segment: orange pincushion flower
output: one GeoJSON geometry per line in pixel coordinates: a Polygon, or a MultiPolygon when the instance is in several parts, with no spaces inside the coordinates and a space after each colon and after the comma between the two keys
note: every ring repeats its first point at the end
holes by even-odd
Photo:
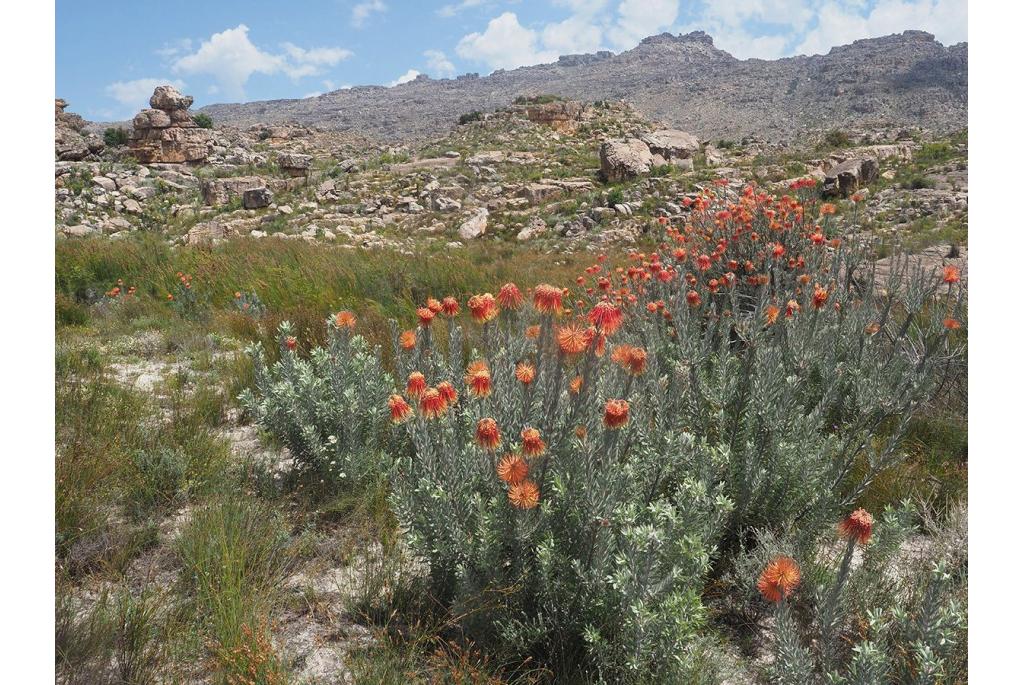
{"type": "Polygon", "coordinates": [[[402,396],[393,393],[388,401],[392,422],[397,423],[403,422],[411,415],[412,411],[411,407],[402,396]]]}
{"type": "Polygon", "coordinates": [[[587,349],[593,339],[593,330],[585,327],[577,323],[573,323],[565,326],[559,327],[556,336],[559,348],[562,353],[568,355],[578,354],[587,349]]]}
{"type": "Polygon", "coordinates": [[[943,283],[952,284],[960,281],[960,276],[959,269],[955,266],[949,265],[944,267],[943,278],[943,283]]]}
{"type": "Polygon", "coordinates": [[[865,327],[865,333],[869,335],[874,335],[878,333],[881,329],[880,323],[874,322],[865,327]]]}
{"type": "Polygon", "coordinates": [[[701,271],[706,271],[710,268],[712,264],[712,260],[709,256],[705,254],[701,254],[696,258],[696,262],[697,268],[701,271]]]}
{"type": "Polygon", "coordinates": [[[411,329],[402,332],[399,338],[400,346],[405,350],[411,350],[416,347],[417,336],[416,331],[411,329]]]}
{"type": "Polygon", "coordinates": [[[469,299],[468,304],[472,317],[477,323],[486,323],[492,320],[498,316],[499,310],[495,298],[489,293],[485,293],[481,295],[474,295],[469,299]]]}
{"type": "Polygon", "coordinates": [[[955,330],[960,329],[961,325],[959,321],[953,318],[946,318],[943,322],[944,327],[949,330],[955,330]]]}
{"type": "Polygon", "coordinates": [[[443,299],[441,303],[441,309],[446,316],[453,317],[457,315],[460,309],[458,300],[454,297],[448,296],[443,299]]]}
{"type": "Polygon", "coordinates": [[[814,291],[812,297],[812,306],[816,309],[821,309],[826,304],[828,297],[828,291],[824,288],[817,284],[815,284],[814,291]]]}
{"type": "Polygon", "coordinates": [[[437,388],[425,388],[419,396],[420,409],[424,417],[430,419],[438,418],[446,412],[448,408],[447,402],[437,388]]]}
{"type": "Polygon", "coordinates": [[[523,428],[521,435],[522,439],[522,450],[524,454],[530,457],[534,457],[539,456],[544,453],[546,446],[545,442],[541,439],[540,432],[536,428],[523,428]]]}
{"type": "Polygon", "coordinates": [[[799,585],[801,576],[799,567],[793,558],[786,556],[779,556],[772,560],[764,570],[758,579],[757,588],[768,601],[775,603],[791,595],[793,590],[799,585]]]}
{"type": "Polygon", "coordinates": [[[516,485],[525,479],[528,474],[529,468],[526,462],[522,457],[512,454],[508,454],[501,458],[496,467],[496,471],[499,478],[503,481],[512,485],[516,485]]]}
{"type": "Polygon", "coordinates": [[[799,304],[796,300],[789,300],[786,306],[785,314],[786,318],[791,317],[796,313],[798,313],[802,310],[799,304]]]}
{"type": "Polygon", "coordinates": [[[510,282],[502,286],[499,292],[497,299],[502,308],[513,310],[518,309],[524,301],[524,297],[516,285],[510,282]]]}
{"type": "Polygon", "coordinates": [[[465,382],[468,387],[471,394],[479,398],[486,397],[491,394],[492,384],[491,375],[487,363],[481,359],[473,362],[468,366],[465,378],[465,382]]]}
{"type": "Polygon", "coordinates": [[[483,418],[478,421],[475,435],[475,439],[478,445],[484,449],[490,451],[496,450],[500,443],[500,432],[496,421],[492,418],[483,418]]]}
{"type": "Polygon", "coordinates": [[[582,387],[583,380],[582,376],[577,376],[571,380],[569,386],[570,392],[574,394],[579,394],[582,387]]]}
{"type": "Polygon", "coordinates": [[[866,544],[870,539],[872,533],[873,521],[872,515],[863,508],[859,508],[853,512],[839,524],[839,532],[841,536],[850,539],[855,540],[860,544],[866,544]]]}
{"type": "Polygon", "coordinates": [[[780,308],[774,305],[769,305],[765,311],[765,319],[767,325],[773,325],[776,321],[780,312],[780,308]]]}
{"type": "Polygon", "coordinates": [[[538,339],[540,332],[540,325],[531,325],[526,328],[524,334],[527,339],[538,339]]]}
{"type": "Polygon", "coordinates": [[[439,313],[443,311],[443,307],[441,303],[434,298],[428,298],[426,302],[426,306],[429,310],[435,314],[439,313]]]}
{"type": "Polygon", "coordinates": [[[424,375],[421,372],[415,371],[409,374],[407,383],[406,394],[412,397],[418,397],[427,386],[424,375]]]}
{"type": "Polygon", "coordinates": [[[350,329],[354,329],[356,322],[356,317],[351,311],[339,311],[335,316],[335,324],[338,329],[346,328],[350,329]]]}
{"type": "Polygon", "coordinates": [[[533,302],[534,306],[539,312],[549,314],[557,313],[561,310],[563,293],[562,289],[548,284],[539,284],[534,289],[533,302]]]}
{"type": "Polygon", "coordinates": [[[532,383],[536,376],[536,370],[532,363],[526,362],[520,362],[516,365],[515,372],[515,376],[522,384],[527,385],[532,383]]]}
{"type": "Polygon", "coordinates": [[[540,493],[537,485],[531,481],[527,480],[523,480],[510,488],[508,495],[510,502],[517,508],[526,510],[534,508],[538,506],[540,493]]]}
{"type": "Polygon", "coordinates": [[[297,339],[292,336],[288,336],[285,340],[285,345],[289,351],[294,351],[297,347],[297,339]]]}
{"type": "Polygon", "coordinates": [[[417,314],[421,326],[425,328],[430,326],[435,315],[433,311],[427,307],[421,307],[417,309],[417,314]]]}
{"type": "Polygon", "coordinates": [[[623,315],[620,309],[615,305],[608,301],[602,301],[597,303],[588,315],[589,320],[603,335],[611,335],[621,326],[623,315]]]}
{"type": "Polygon", "coordinates": [[[454,405],[458,399],[458,393],[452,383],[448,381],[443,381],[437,385],[437,389],[440,395],[448,406],[454,405]]]}
{"type": "Polygon", "coordinates": [[[626,345],[619,345],[612,352],[611,359],[621,366],[632,375],[637,376],[643,374],[645,370],[647,358],[646,352],[643,348],[626,345]]]}
{"type": "Polygon", "coordinates": [[[629,417],[629,405],[627,401],[619,399],[613,399],[606,402],[604,419],[603,420],[605,427],[611,429],[619,429],[627,424],[629,417]]]}

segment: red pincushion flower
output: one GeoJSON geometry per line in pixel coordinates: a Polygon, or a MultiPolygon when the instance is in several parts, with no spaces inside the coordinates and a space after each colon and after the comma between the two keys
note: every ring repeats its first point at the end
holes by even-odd
{"type": "Polygon", "coordinates": [[[536,369],[530,362],[521,362],[516,365],[515,372],[516,379],[525,385],[530,385],[536,377],[536,369]]]}
{"type": "Polygon", "coordinates": [[[522,442],[522,449],[524,454],[530,457],[534,457],[539,456],[544,453],[546,446],[545,442],[541,438],[540,433],[538,429],[528,427],[523,430],[521,434],[522,442]]]}
{"type": "Polygon", "coordinates": [[[872,533],[873,523],[873,516],[863,508],[859,508],[853,512],[839,524],[839,532],[842,537],[855,540],[860,544],[866,544],[870,539],[872,533]]]}
{"type": "Polygon", "coordinates": [[[513,310],[518,309],[524,301],[524,297],[516,285],[510,282],[502,286],[499,292],[497,299],[502,308],[513,310]]]}
{"type": "Polygon", "coordinates": [[[812,297],[812,306],[816,309],[821,309],[826,304],[828,297],[828,290],[816,284],[814,290],[812,297]]]}
{"type": "Polygon", "coordinates": [[[338,329],[347,328],[351,330],[356,326],[356,317],[351,311],[339,311],[335,316],[335,324],[338,329]]]}
{"type": "Polygon", "coordinates": [[[562,289],[548,284],[539,284],[534,288],[533,301],[534,307],[540,312],[546,314],[552,314],[557,313],[561,310],[563,293],[562,289]]]}
{"type": "Polygon", "coordinates": [[[540,332],[540,325],[529,325],[525,330],[524,334],[527,339],[538,339],[540,332]]]}
{"type": "Polygon", "coordinates": [[[432,310],[427,307],[421,307],[417,309],[417,314],[421,326],[425,328],[431,324],[435,314],[432,310]]]}
{"type": "Polygon", "coordinates": [[[405,350],[411,350],[416,347],[417,335],[415,330],[407,330],[402,332],[399,339],[400,346],[405,350]]]}
{"type": "Polygon", "coordinates": [[[601,301],[596,304],[589,314],[588,319],[603,335],[612,335],[621,325],[623,318],[622,311],[615,305],[608,301],[601,301]]]}
{"type": "Polygon", "coordinates": [[[486,323],[492,320],[498,316],[499,310],[495,298],[489,293],[485,293],[481,295],[474,295],[469,299],[468,304],[472,317],[477,323],[486,323]]]}
{"type": "Polygon", "coordinates": [[[441,309],[446,316],[453,317],[457,315],[460,309],[458,300],[454,297],[448,296],[443,299],[441,303],[441,309]]]}
{"type": "Polygon", "coordinates": [[[637,376],[644,373],[646,366],[647,356],[646,352],[643,348],[626,345],[619,345],[612,352],[611,359],[622,367],[632,375],[637,376]]]}
{"type": "Polygon", "coordinates": [[[490,371],[486,362],[482,360],[478,360],[471,363],[467,368],[467,372],[465,378],[465,382],[471,394],[479,398],[486,397],[491,394],[492,386],[492,381],[490,371]]]}
{"type": "Polygon", "coordinates": [[[524,480],[510,487],[508,497],[513,506],[522,509],[532,509],[538,506],[540,493],[537,485],[531,481],[524,480]]]}
{"type": "Polygon", "coordinates": [[[447,406],[454,405],[458,399],[458,393],[452,383],[448,381],[443,381],[437,385],[437,389],[440,395],[444,400],[447,406]]]}
{"type": "Polygon", "coordinates": [[[447,403],[437,388],[425,388],[419,396],[420,409],[424,417],[428,419],[435,419],[440,417],[447,411],[448,407],[447,403]]]}
{"type": "Polygon", "coordinates": [[[698,292],[694,290],[689,290],[686,295],[687,301],[690,307],[695,307],[699,306],[701,302],[701,298],[698,292]]]}
{"type": "Polygon", "coordinates": [[[406,394],[412,397],[418,397],[427,386],[424,375],[421,372],[415,371],[409,374],[407,383],[406,394]]]}
{"type": "Polygon", "coordinates": [[[411,407],[401,395],[393,394],[388,401],[392,422],[399,423],[405,420],[411,415],[412,411],[411,407]]]}
{"type": "Polygon", "coordinates": [[[475,440],[479,446],[488,451],[493,451],[500,445],[500,432],[496,421],[492,418],[483,418],[478,421],[475,436],[475,440]]]}
{"type": "Polygon", "coordinates": [[[507,454],[498,463],[496,467],[497,474],[500,479],[512,485],[516,485],[525,479],[528,474],[529,468],[525,460],[524,461],[519,455],[507,454]]]}
{"type": "Polygon", "coordinates": [[[297,339],[292,336],[288,336],[285,340],[285,345],[288,350],[293,351],[297,348],[297,339]]]}
{"type": "Polygon", "coordinates": [[[701,271],[706,271],[711,268],[712,262],[711,257],[705,254],[701,254],[696,258],[696,262],[697,268],[701,271]]]}
{"type": "Polygon", "coordinates": [[[949,265],[944,267],[943,278],[943,283],[952,284],[960,281],[960,276],[959,269],[955,266],[949,265]]]}
{"type": "Polygon", "coordinates": [[[610,429],[617,429],[621,428],[627,424],[629,419],[629,405],[627,401],[619,399],[614,399],[606,401],[605,412],[603,422],[606,427],[610,429]]]}
{"type": "Polygon", "coordinates": [[[943,322],[944,327],[949,330],[955,330],[960,329],[961,325],[959,321],[953,318],[946,318],[943,322]]]}
{"type": "Polygon", "coordinates": [[[795,560],[786,556],[780,556],[772,560],[764,570],[758,579],[757,588],[767,600],[774,603],[780,601],[785,597],[789,597],[800,582],[801,576],[799,567],[795,560]]]}

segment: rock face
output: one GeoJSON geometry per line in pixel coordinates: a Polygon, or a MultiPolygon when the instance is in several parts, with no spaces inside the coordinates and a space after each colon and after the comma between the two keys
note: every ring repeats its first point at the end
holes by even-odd
{"type": "Polygon", "coordinates": [[[873,157],[859,157],[845,161],[826,172],[822,192],[825,197],[848,197],[862,187],[869,184],[878,178],[879,166],[877,160],[873,157]]]}
{"type": "Polygon", "coordinates": [[[55,158],[60,161],[80,161],[102,151],[104,147],[103,140],[92,134],[83,134],[85,123],[82,117],[76,114],[65,112],[68,103],[64,100],[57,98],[55,102],[55,158]]]}
{"type": "Polygon", "coordinates": [[[283,172],[293,177],[307,177],[310,172],[312,161],[312,157],[309,155],[294,153],[280,153],[277,158],[277,165],[283,172]]]}
{"type": "Polygon", "coordinates": [[[599,151],[601,174],[605,181],[612,183],[624,181],[648,173],[654,163],[654,158],[645,142],[635,139],[623,141],[606,141],[601,144],[599,151]]]}
{"type": "Polygon", "coordinates": [[[273,196],[270,190],[264,187],[246,190],[242,193],[242,199],[243,209],[257,209],[269,206],[273,200],[273,196]]]}
{"type": "Polygon", "coordinates": [[[490,112],[525,94],[544,93],[587,102],[598,100],[627,100],[649,119],[692,131],[703,138],[738,139],[754,134],[769,140],[795,140],[824,121],[841,128],[873,122],[951,132],[967,126],[967,43],[945,46],[919,30],[868,39],[831,49],[827,54],[771,60],[741,60],[714,46],[711,37],[701,32],[647,37],[636,47],[617,54],[576,55],[551,63],[494,72],[490,76],[449,79],[419,79],[395,88],[364,86],[330,92],[316,98],[213,105],[203,109],[218,121],[237,125],[295,123],[353,131],[383,139],[444,134],[461,115],[473,111],[490,112]]]}
{"type": "Polygon", "coordinates": [[[577,101],[563,101],[531,105],[527,108],[527,118],[532,122],[548,126],[561,133],[573,134],[583,118],[585,108],[583,104],[577,101]]]}
{"type": "Polygon", "coordinates": [[[208,155],[211,138],[210,132],[197,126],[188,111],[193,101],[192,97],[183,95],[172,86],[158,86],[150,99],[151,108],[143,110],[134,117],[130,148],[131,154],[142,164],[163,163],[185,163],[196,164],[205,161],[208,155]]]}

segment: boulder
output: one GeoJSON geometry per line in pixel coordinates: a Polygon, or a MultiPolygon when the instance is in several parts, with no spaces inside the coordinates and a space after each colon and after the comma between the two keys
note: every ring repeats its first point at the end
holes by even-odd
{"type": "Polygon", "coordinates": [[[687,159],[700,149],[699,140],[692,134],[684,131],[673,129],[663,129],[642,135],[641,140],[646,143],[652,155],[659,155],[669,162],[680,159],[687,159]]]}
{"type": "Polygon", "coordinates": [[[608,182],[621,182],[648,173],[653,163],[653,156],[645,142],[635,139],[621,141],[606,141],[601,144],[599,151],[602,178],[608,182]]]}
{"type": "Polygon", "coordinates": [[[547,232],[548,227],[545,221],[539,217],[533,217],[528,225],[519,232],[515,238],[519,241],[527,241],[535,238],[547,232]]]}
{"type": "Polygon", "coordinates": [[[211,206],[221,206],[227,204],[236,197],[241,197],[246,190],[264,187],[266,183],[263,178],[255,176],[234,177],[207,179],[202,182],[201,191],[204,203],[211,206]]]}
{"type": "Polygon", "coordinates": [[[465,240],[471,240],[480,237],[486,232],[489,213],[486,208],[481,207],[462,223],[458,230],[459,236],[465,240]]]}
{"type": "Polygon", "coordinates": [[[862,187],[869,184],[878,178],[879,166],[877,160],[873,157],[861,157],[848,160],[833,167],[825,173],[825,177],[822,192],[824,197],[848,197],[862,187]]]}
{"type": "Polygon", "coordinates": [[[269,189],[265,187],[246,189],[242,194],[242,204],[244,209],[257,209],[266,207],[270,205],[273,199],[273,195],[269,189]]]}
{"type": "Polygon", "coordinates": [[[312,162],[312,157],[309,155],[294,153],[280,153],[277,157],[277,165],[286,174],[293,177],[304,177],[309,175],[312,162]]]}
{"type": "Polygon", "coordinates": [[[193,102],[192,96],[184,95],[179,92],[175,87],[168,85],[156,86],[149,102],[152,109],[169,111],[176,110],[188,110],[193,102]]]}
{"type": "Polygon", "coordinates": [[[530,183],[523,187],[520,192],[521,196],[527,199],[531,205],[535,205],[545,203],[563,195],[563,189],[559,186],[552,183],[539,182],[537,183],[530,183]]]}
{"type": "Polygon", "coordinates": [[[527,106],[527,118],[532,122],[547,126],[561,133],[574,133],[583,117],[585,106],[577,101],[561,101],[527,106]]]}

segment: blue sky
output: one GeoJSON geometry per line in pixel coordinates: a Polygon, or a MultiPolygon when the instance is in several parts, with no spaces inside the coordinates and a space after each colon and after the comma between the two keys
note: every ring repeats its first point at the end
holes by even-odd
{"type": "Polygon", "coordinates": [[[558,55],[607,49],[617,52],[634,47],[642,37],[665,31],[677,33],[700,29],[712,34],[717,46],[739,57],[771,58],[827,52],[831,46],[912,28],[930,31],[946,45],[967,40],[967,0],[556,0],[542,1],[520,0],[312,0],[288,3],[265,0],[147,1],[86,3],[79,0],[56,0],[56,95],[71,102],[69,109],[93,120],[124,119],[145,106],[155,84],[173,83],[195,97],[196,106],[217,102],[303,97],[353,85],[397,85],[422,73],[438,78],[553,61],[558,55]]]}

